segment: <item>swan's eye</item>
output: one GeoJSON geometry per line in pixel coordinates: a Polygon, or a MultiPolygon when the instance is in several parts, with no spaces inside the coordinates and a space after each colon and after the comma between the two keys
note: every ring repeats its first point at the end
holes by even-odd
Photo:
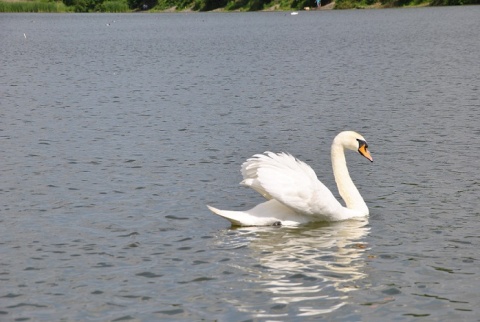
{"type": "Polygon", "coordinates": [[[359,139],[356,140],[359,142],[359,147],[365,146],[363,147],[368,148],[368,143],[367,145],[366,141],[359,139]]]}

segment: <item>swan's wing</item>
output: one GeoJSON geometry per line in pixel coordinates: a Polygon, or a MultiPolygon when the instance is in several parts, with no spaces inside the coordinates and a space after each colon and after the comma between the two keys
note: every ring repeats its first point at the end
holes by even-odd
{"type": "Polygon", "coordinates": [[[259,192],[268,199],[275,199],[290,208],[301,214],[315,217],[320,216],[327,220],[335,216],[339,208],[343,208],[330,191],[324,184],[319,181],[313,169],[305,163],[286,153],[278,153],[266,152],[263,154],[258,154],[247,160],[242,166],[242,174],[244,178],[241,184],[248,186],[259,192]]]}

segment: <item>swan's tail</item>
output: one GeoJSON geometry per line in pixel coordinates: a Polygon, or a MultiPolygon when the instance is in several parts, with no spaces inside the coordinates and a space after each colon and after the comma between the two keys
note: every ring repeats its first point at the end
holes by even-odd
{"type": "Polygon", "coordinates": [[[221,210],[207,205],[210,211],[230,221],[233,226],[260,226],[283,225],[296,225],[308,222],[308,218],[305,217],[298,214],[291,209],[285,206],[276,200],[273,199],[260,204],[249,210],[245,211],[237,211],[221,210]]]}
{"type": "Polygon", "coordinates": [[[233,226],[248,226],[247,222],[246,221],[248,214],[244,212],[240,211],[235,211],[221,210],[208,205],[207,204],[208,209],[214,213],[230,221],[233,226]]]}

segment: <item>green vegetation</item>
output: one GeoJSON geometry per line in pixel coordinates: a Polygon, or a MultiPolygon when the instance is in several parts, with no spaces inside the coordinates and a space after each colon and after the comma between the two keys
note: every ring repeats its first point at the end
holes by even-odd
{"type": "Polygon", "coordinates": [[[315,0],[194,0],[192,10],[207,11],[223,8],[228,11],[238,10],[241,11],[252,11],[267,10],[272,7],[276,10],[281,10],[302,9],[305,7],[311,7],[315,6],[315,0]]]}
{"type": "MultiPolygon", "coordinates": [[[[183,10],[204,11],[209,11],[219,9],[229,11],[286,10],[300,10],[306,7],[316,8],[315,0],[0,0],[0,12],[114,12],[151,11],[156,12],[168,10],[174,10],[179,11],[183,10]]],[[[480,4],[480,0],[336,0],[334,9],[369,8],[381,8],[411,6],[439,6],[480,4]]],[[[323,6],[332,0],[322,0],[323,6]]]]}
{"type": "Polygon", "coordinates": [[[100,0],[63,0],[63,4],[70,8],[75,12],[127,12],[131,10],[125,0],[106,0],[108,1],[100,0]]]}
{"type": "Polygon", "coordinates": [[[467,5],[480,4],[480,0],[336,0],[335,9],[369,8],[373,7],[384,8],[398,7],[415,6],[440,6],[463,5],[467,5]]]}
{"type": "Polygon", "coordinates": [[[469,5],[480,4],[480,0],[432,0],[430,4],[433,6],[442,6],[461,5],[469,5]]]}
{"type": "Polygon", "coordinates": [[[125,1],[118,1],[112,0],[114,1],[107,1],[103,2],[103,4],[101,10],[105,12],[117,13],[130,11],[129,7],[125,1]]]}
{"type": "Polygon", "coordinates": [[[377,3],[377,0],[337,0],[335,3],[335,9],[339,9],[366,8],[373,6],[377,3]]]}
{"type": "Polygon", "coordinates": [[[0,12],[12,12],[16,13],[23,12],[38,12],[49,13],[64,12],[68,12],[69,10],[62,2],[48,1],[30,1],[8,2],[0,1],[0,12]]]}

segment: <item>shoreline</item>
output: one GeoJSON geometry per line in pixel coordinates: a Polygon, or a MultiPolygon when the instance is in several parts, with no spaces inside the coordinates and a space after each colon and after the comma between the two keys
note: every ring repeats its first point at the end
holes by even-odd
{"type": "MultiPolygon", "coordinates": [[[[276,12],[325,11],[332,10],[365,9],[369,10],[376,9],[403,8],[441,7],[445,6],[432,5],[429,0],[413,4],[407,4],[400,6],[393,6],[390,4],[383,4],[379,1],[369,5],[362,5],[358,3],[350,3],[352,6],[344,7],[341,3],[338,7],[335,0],[330,3],[319,8],[315,7],[305,7],[300,9],[294,8],[283,8],[277,3],[270,7],[259,10],[249,10],[245,7],[230,10],[225,7],[218,8],[211,10],[194,10],[192,6],[183,9],[177,10],[177,6],[173,6],[165,9],[158,9],[154,8],[147,10],[130,9],[124,7],[119,10],[108,10],[111,8],[101,8],[104,10],[86,11],[92,13],[169,13],[189,13],[212,12],[276,12]]],[[[73,6],[66,6],[62,1],[52,2],[45,2],[33,0],[0,0],[0,13],[78,13],[73,6]]],[[[477,4],[466,4],[460,6],[466,6],[471,5],[475,6],[477,4]]]]}

